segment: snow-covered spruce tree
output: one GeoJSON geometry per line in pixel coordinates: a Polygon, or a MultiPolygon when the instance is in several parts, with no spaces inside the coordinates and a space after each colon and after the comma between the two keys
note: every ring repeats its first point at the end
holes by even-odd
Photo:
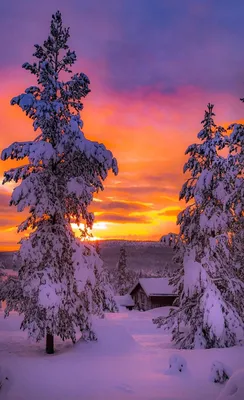
{"type": "MultiPolygon", "coordinates": [[[[237,272],[238,277],[244,282],[244,218],[242,215],[237,223],[235,229],[234,233],[232,235],[232,240],[233,256],[237,272]]],[[[242,309],[243,321],[244,319],[244,309],[242,309]]]]}
{"type": "Polygon", "coordinates": [[[223,149],[226,143],[225,130],[216,126],[213,120],[213,106],[209,104],[203,122],[203,127],[198,136],[202,143],[190,145],[185,153],[191,155],[184,168],[184,172],[189,171],[191,176],[184,185],[180,193],[180,199],[185,199],[186,203],[191,202],[184,211],[179,214],[178,219],[180,230],[179,238],[181,242],[182,267],[175,278],[179,291],[178,308],[171,311],[168,317],[155,319],[154,323],[172,330],[172,339],[179,348],[207,348],[232,346],[243,342],[243,334],[244,324],[239,311],[243,305],[243,283],[237,277],[230,251],[229,228],[233,220],[232,213],[224,207],[220,197],[220,182],[224,184],[225,180],[227,165],[226,159],[220,156],[219,151],[223,149]]]}
{"type": "Polygon", "coordinates": [[[4,264],[0,261],[0,283],[2,281],[5,276],[5,268],[4,264]]]}
{"type": "MultiPolygon", "coordinates": [[[[174,287],[174,292],[178,294],[182,293],[184,284],[184,275],[183,260],[185,249],[185,247],[180,235],[181,234],[169,233],[170,234],[164,235],[160,238],[160,242],[167,247],[171,247],[174,253],[173,254],[172,261],[177,267],[172,270],[170,270],[169,275],[169,284],[174,287]]],[[[164,318],[159,317],[159,318],[153,320],[153,322],[157,324],[160,327],[164,321],[164,318]]],[[[180,295],[174,300],[173,306],[179,306],[180,295]]],[[[172,319],[169,324],[171,328],[171,322],[174,320],[172,319]]],[[[166,323],[166,327],[168,327],[168,323],[166,323]]]]}
{"type": "Polygon", "coordinates": [[[132,271],[130,271],[127,265],[127,258],[126,251],[124,246],[123,245],[120,249],[119,259],[114,272],[114,285],[116,294],[120,295],[124,295],[128,293],[128,291],[132,288],[135,283],[135,273],[134,275],[132,271]]]}
{"type": "Polygon", "coordinates": [[[103,312],[106,311],[108,312],[112,310],[117,312],[119,311],[116,303],[114,299],[114,291],[113,286],[111,283],[110,275],[108,270],[105,265],[101,257],[99,243],[100,242],[96,241],[94,246],[95,250],[99,257],[99,261],[102,267],[99,272],[97,268],[95,268],[96,284],[94,290],[96,293],[95,299],[96,299],[95,303],[95,307],[97,307],[98,312],[94,312],[94,314],[100,314],[103,318],[103,312]],[[102,315],[101,312],[101,304],[103,305],[102,310],[102,315]]]}
{"type": "MultiPolygon", "coordinates": [[[[234,263],[238,277],[244,282],[244,125],[235,123],[229,126],[228,131],[230,131],[227,144],[229,152],[227,159],[227,164],[226,173],[223,182],[219,182],[217,189],[218,196],[227,211],[231,213],[232,217],[231,225],[229,223],[229,235],[231,243],[231,250],[234,263]]],[[[239,302],[239,308],[244,320],[244,312],[243,303],[239,302]]],[[[240,298],[242,298],[244,294],[240,293],[240,298]]]]}
{"type": "Polygon", "coordinates": [[[100,246],[99,241],[96,240],[95,243],[95,249],[98,255],[100,256],[101,254],[100,246]]]}
{"type": "MultiPolygon", "coordinates": [[[[2,262],[0,262],[0,292],[1,294],[1,290],[3,286],[5,277],[6,275],[4,270],[5,268],[2,262]]],[[[0,309],[2,305],[1,301],[2,301],[0,296],[0,309]]]]}
{"type": "Polygon", "coordinates": [[[92,228],[94,215],[87,210],[93,199],[93,193],[103,189],[103,183],[110,169],[117,175],[117,163],[112,154],[104,145],[86,139],[82,131],[83,122],[80,118],[80,112],[83,108],[82,100],[90,91],[88,77],[82,73],[71,74],[71,68],[76,60],[76,53],[68,48],[69,29],[63,27],[61,14],[58,10],[52,17],[49,37],[42,46],[35,44],[35,63],[23,63],[23,68],[32,73],[37,79],[37,86],[31,86],[22,94],[12,99],[11,104],[19,106],[33,122],[33,126],[38,135],[34,140],[27,142],[16,142],[2,152],[2,159],[28,160],[25,165],[10,170],[4,174],[4,183],[12,181],[21,183],[14,189],[10,204],[17,206],[17,212],[29,208],[30,215],[19,227],[19,231],[32,230],[29,237],[22,239],[20,249],[17,254],[20,266],[18,282],[11,280],[1,295],[7,302],[6,315],[14,309],[24,316],[20,329],[27,329],[30,337],[38,341],[47,336],[46,349],[48,353],[53,352],[53,336],[58,334],[63,340],[69,338],[76,342],[76,326],[81,330],[83,339],[95,339],[91,321],[91,313],[102,314],[105,302],[107,309],[113,309],[115,304],[110,296],[106,295],[106,283],[104,283],[101,262],[93,246],[80,241],[75,237],[70,225],[71,222],[84,223],[86,228],[92,228]],[[64,82],[65,73],[68,77],[64,82]]]}
{"type": "MultiPolygon", "coordinates": [[[[229,139],[229,148],[228,167],[225,188],[228,190],[222,190],[223,202],[226,208],[231,210],[233,217],[233,222],[231,228],[231,233],[234,259],[239,275],[244,283],[244,124],[232,124],[229,128],[231,131],[229,139]]],[[[244,318],[244,309],[243,311],[243,320],[244,318]]],[[[240,100],[244,102],[244,98],[240,100]]]]}

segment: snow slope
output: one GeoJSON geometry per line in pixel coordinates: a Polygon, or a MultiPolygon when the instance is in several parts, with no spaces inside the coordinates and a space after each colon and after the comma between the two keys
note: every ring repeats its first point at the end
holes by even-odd
{"type": "Polygon", "coordinates": [[[7,319],[3,319],[3,311],[0,312],[0,365],[2,371],[10,380],[5,381],[0,394],[0,400],[126,400],[216,400],[224,385],[215,384],[210,381],[209,377],[213,361],[217,360],[229,365],[234,372],[240,368],[244,368],[244,348],[239,348],[187,351],[171,349],[170,336],[151,323],[152,318],[168,312],[168,307],[145,312],[133,311],[126,311],[115,314],[107,314],[104,320],[94,320],[99,340],[91,343],[79,342],[73,346],[70,341],[62,342],[56,338],[56,353],[52,356],[44,354],[44,343],[37,344],[28,342],[25,333],[19,331],[20,317],[14,313],[7,319]],[[180,374],[167,374],[170,356],[179,354],[187,363],[187,369],[180,374]]]}
{"type": "MultiPolygon", "coordinates": [[[[118,261],[120,249],[123,244],[126,248],[128,267],[133,270],[138,270],[142,268],[146,270],[155,270],[162,269],[167,262],[172,268],[176,267],[172,261],[173,252],[170,247],[165,247],[161,242],[127,241],[117,241],[101,240],[99,245],[100,245],[102,259],[104,260],[105,264],[109,269],[113,269],[116,265],[118,261]]],[[[14,252],[0,252],[0,261],[2,261],[7,268],[13,268],[13,263],[12,261],[14,252]]]]}

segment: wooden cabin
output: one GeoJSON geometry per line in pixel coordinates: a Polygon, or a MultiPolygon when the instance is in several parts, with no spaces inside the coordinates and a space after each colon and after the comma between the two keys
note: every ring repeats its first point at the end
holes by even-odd
{"type": "Polygon", "coordinates": [[[135,304],[134,308],[140,310],[144,311],[159,307],[166,306],[172,306],[174,301],[177,296],[174,292],[173,287],[169,285],[169,281],[168,278],[140,278],[136,285],[131,289],[129,293],[135,304]]]}

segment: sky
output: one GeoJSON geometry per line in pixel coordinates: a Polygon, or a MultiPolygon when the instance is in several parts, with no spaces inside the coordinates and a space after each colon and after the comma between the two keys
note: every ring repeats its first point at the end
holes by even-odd
{"type": "MultiPolygon", "coordinates": [[[[99,194],[91,207],[95,214],[94,236],[103,239],[158,240],[164,233],[177,232],[176,217],[185,204],[178,200],[180,190],[185,178],[182,172],[186,158],[183,154],[190,143],[196,142],[207,103],[215,103],[216,124],[240,121],[244,114],[244,106],[239,100],[244,94],[244,54],[242,50],[244,33],[243,17],[244,4],[241,0],[134,0],[9,0],[0,2],[0,150],[17,141],[31,140],[35,137],[31,122],[19,108],[10,106],[11,98],[21,93],[30,85],[35,84],[34,77],[20,67],[24,62],[31,61],[35,43],[42,44],[48,34],[51,15],[58,9],[62,12],[64,25],[70,26],[70,46],[78,55],[73,71],[86,73],[91,81],[91,92],[84,101],[82,116],[86,137],[103,143],[112,151],[119,163],[119,173],[116,178],[111,173],[105,184],[105,190],[99,194]]],[[[0,251],[17,249],[20,238],[16,227],[26,216],[22,213],[17,213],[15,207],[8,207],[13,185],[0,186],[0,251]]],[[[0,161],[0,177],[15,163],[0,161]]]]}

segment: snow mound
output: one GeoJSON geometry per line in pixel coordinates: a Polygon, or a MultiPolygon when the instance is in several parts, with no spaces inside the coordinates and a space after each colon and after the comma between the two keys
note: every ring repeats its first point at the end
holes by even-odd
{"type": "Polygon", "coordinates": [[[126,294],[122,296],[115,296],[114,298],[118,307],[125,307],[132,306],[132,308],[135,304],[132,298],[129,294],[126,294]]]}
{"type": "MultiPolygon", "coordinates": [[[[129,355],[135,353],[140,349],[138,344],[131,335],[126,329],[126,328],[119,324],[112,324],[105,319],[97,321],[94,321],[94,326],[96,334],[98,339],[97,342],[89,344],[89,347],[92,346],[96,354],[110,356],[114,356],[129,355]]],[[[87,351],[90,352],[91,348],[87,351]]]]}
{"type": "Polygon", "coordinates": [[[232,374],[232,372],[230,368],[222,363],[223,362],[215,361],[214,361],[211,368],[210,378],[210,382],[211,381],[215,383],[223,383],[227,381],[230,377],[232,374]]]}
{"type": "Polygon", "coordinates": [[[130,385],[126,384],[123,383],[123,384],[116,386],[116,389],[120,390],[119,391],[131,394],[135,393],[134,392],[134,391],[130,385]]]}
{"type": "Polygon", "coordinates": [[[0,367],[0,390],[4,384],[5,381],[8,380],[7,374],[6,373],[3,368],[4,367],[0,367]]]}
{"type": "Polygon", "coordinates": [[[186,371],[187,369],[187,363],[185,359],[181,356],[176,354],[174,354],[170,356],[169,363],[169,369],[164,373],[167,374],[171,375],[179,374],[186,371]]]}
{"type": "Polygon", "coordinates": [[[235,372],[228,381],[217,399],[218,400],[243,400],[244,398],[244,369],[240,369],[235,372]]]}
{"type": "Polygon", "coordinates": [[[10,383],[9,375],[8,371],[7,371],[2,367],[0,367],[0,398],[6,398],[6,395],[9,389],[10,383]],[[4,397],[1,397],[2,396],[4,397]]]}
{"type": "Polygon", "coordinates": [[[162,306],[164,307],[159,307],[148,310],[147,309],[144,313],[144,316],[153,317],[158,316],[162,316],[166,317],[168,316],[171,309],[175,309],[177,307],[169,306],[162,306]]]}

